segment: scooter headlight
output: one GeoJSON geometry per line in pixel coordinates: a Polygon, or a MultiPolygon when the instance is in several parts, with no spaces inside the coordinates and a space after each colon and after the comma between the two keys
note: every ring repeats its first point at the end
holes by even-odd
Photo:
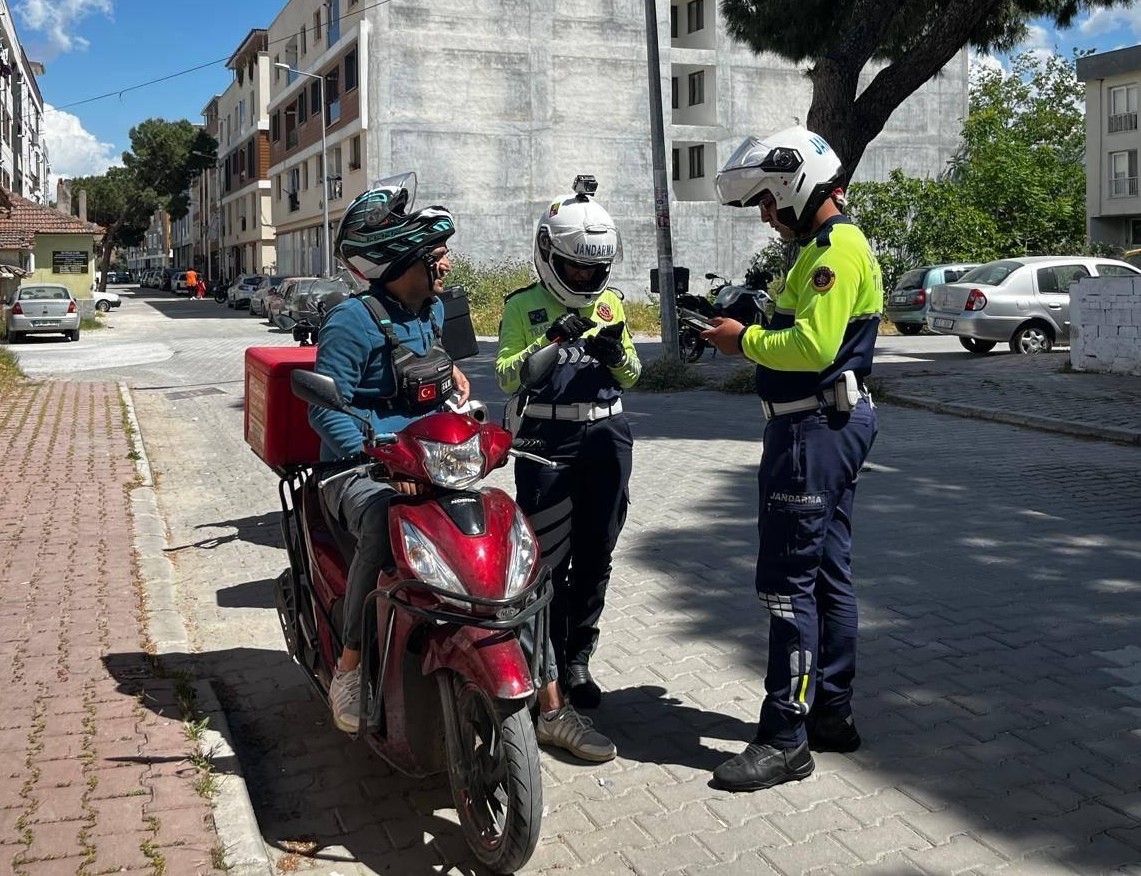
{"type": "Polygon", "coordinates": [[[465,489],[477,482],[483,473],[484,461],[479,432],[460,444],[441,443],[424,439],[417,439],[425,454],[425,468],[433,483],[442,487],[459,490],[465,489]]]}
{"type": "Polygon", "coordinates": [[[508,566],[505,593],[506,597],[516,596],[526,585],[538,559],[538,547],[531,529],[521,511],[517,510],[510,532],[511,554],[508,566]]]}
{"type": "MultiPolygon", "coordinates": [[[[423,533],[407,520],[401,520],[401,527],[404,550],[411,568],[420,581],[460,595],[467,596],[467,591],[455,573],[423,533]]],[[[466,608],[470,605],[466,602],[456,602],[466,608]]]]}

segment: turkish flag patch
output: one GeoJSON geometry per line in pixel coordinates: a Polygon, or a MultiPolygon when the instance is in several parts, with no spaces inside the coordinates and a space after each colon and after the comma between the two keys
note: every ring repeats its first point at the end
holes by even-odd
{"type": "Polygon", "coordinates": [[[812,285],[816,292],[822,294],[830,290],[834,285],[836,280],[836,276],[833,270],[826,266],[821,266],[816,269],[812,276],[812,285]]]}
{"type": "Polygon", "coordinates": [[[596,310],[596,314],[603,322],[610,322],[613,318],[614,314],[608,303],[601,303],[596,310]]]}

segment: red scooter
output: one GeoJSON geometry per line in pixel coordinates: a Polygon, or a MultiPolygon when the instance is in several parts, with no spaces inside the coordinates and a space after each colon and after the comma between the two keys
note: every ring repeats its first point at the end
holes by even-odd
{"type": "MultiPolygon", "coordinates": [[[[348,564],[355,548],[352,538],[328,516],[318,491],[327,480],[359,471],[379,480],[408,480],[424,488],[419,496],[397,495],[391,505],[388,524],[394,564],[383,571],[364,614],[360,735],[388,762],[407,775],[422,776],[447,770],[463,833],[476,857],[495,873],[512,873],[530,860],[539,836],[543,804],[537,742],[531,716],[536,665],[529,665],[517,638],[517,627],[537,617],[539,641],[544,641],[551,590],[549,568],[540,565],[538,542],[523,513],[505,492],[476,485],[512,455],[529,456],[507,430],[486,421],[479,406],[470,415],[444,411],[426,416],[394,435],[369,435],[359,461],[279,466],[283,532],[291,566],[276,581],[276,603],[288,650],[324,698],[340,651],[341,616],[348,564]]],[[[352,414],[330,378],[300,368],[291,372],[292,393],[304,402],[352,414]]]]}

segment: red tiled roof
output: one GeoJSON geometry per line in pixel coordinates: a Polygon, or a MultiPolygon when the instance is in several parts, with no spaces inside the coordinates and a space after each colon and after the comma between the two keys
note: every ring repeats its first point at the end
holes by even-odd
{"type": "Polygon", "coordinates": [[[103,234],[101,226],[82,221],[78,217],[35,203],[12,192],[0,192],[0,202],[5,197],[11,205],[10,209],[0,205],[0,249],[33,249],[35,234],[103,234]]]}

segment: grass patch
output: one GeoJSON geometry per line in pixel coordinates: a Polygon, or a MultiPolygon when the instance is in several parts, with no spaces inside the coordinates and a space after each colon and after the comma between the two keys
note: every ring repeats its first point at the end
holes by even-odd
{"type": "Polygon", "coordinates": [[[634,333],[661,337],[661,319],[659,307],[655,304],[640,302],[624,302],[628,330],[634,333]]]}
{"type": "Polygon", "coordinates": [[[750,395],[756,393],[756,365],[742,365],[735,370],[716,387],[719,391],[730,394],[750,395]]]}
{"type": "Polygon", "coordinates": [[[474,262],[462,256],[457,256],[447,280],[449,285],[463,285],[466,289],[476,335],[489,336],[497,335],[503,310],[503,300],[509,294],[534,282],[535,276],[532,264],[526,261],[509,261],[496,264],[487,264],[474,262]]]}
{"type": "Polygon", "coordinates": [[[641,376],[633,388],[637,391],[654,392],[668,392],[681,391],[699,388],[705,385],[704,379],[690,366],[677,359],[661,357],[644,362],[641,376]]]}
{"type": "Polygon", "coordinates": [[[101,319],[95,316],[86,316],[81,318],[80,325],[80,330],[97,330],[105,328],[104,324],[101,319]]]}
{"type": "Polygon", "coordinates": [[[0,348],[0,396],[17,385],[25,376],[18,366],[16,355],[6,348],[0,348]]]}

